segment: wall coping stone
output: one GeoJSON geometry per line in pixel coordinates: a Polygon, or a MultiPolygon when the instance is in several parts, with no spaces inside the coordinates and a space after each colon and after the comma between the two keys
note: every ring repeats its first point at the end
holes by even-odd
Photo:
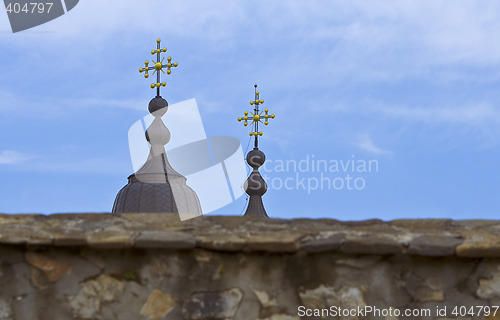
{"type": "Polygon", "coordinates": [[[128,248],[182,250],[198,248],[216,251],[236,252],[240,251],[251,252],[292,253],[300,251],[310,253],[335,252],[354,254],[375,254],[379,255],[402,254],[435,257],[455,256],[472,258],[481,257],[500,257],[500,221],[490,220],[412,219],[405,219],[389,221],[376,220],[354,221],[341,221],[330,219],[268,219],[256,217],[228,216],[204,216],[181,222],[178,214],[154,213],[111,215],[90,213],[88,214],[54,214],[50,215],[32,214],[0,214],[0,244],[7,245],[52,246],[60,247],[69,246],[86,246],[99,249],[124,249],[128,248]]]}

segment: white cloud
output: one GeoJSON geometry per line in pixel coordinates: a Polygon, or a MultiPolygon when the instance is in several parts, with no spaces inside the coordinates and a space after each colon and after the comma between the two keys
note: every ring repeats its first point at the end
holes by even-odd
{"type": "Polygon", "coordinates": [[[16,170],[28,172],[49,173],[84,173],[106,175],[113,175],[122,174],[126,176],[131,173],[133,169],[129,158],[127,157],[120,159],[107,156],[91,156],[87,157],[74,155],[69,156],[60,153],[40,156],[31,155],[9,150],[5,150],[0,153],[0,164],[21,165],[23,166],[17,166],[16,170]],[[28,162],[29,159],[37,158],[37,161],[28,162]]]}
{"type": "Polygon", "coordinates": [[[35,158],[36,156],[19,152],[18,151],[8,150],[4,150],[0,152],[0,164],[16,165],[21,164],[25,162],[30,159],[35,158]]]}
{"type": "Polygon", "coordinates": [[[57,115],[65,115],[74,113],[75,110],[80,109],[97,108],[101,109],[112,108],[135,110],[147,112],[148,101],[139,99],[101,98],[79,98],[43,97],[26,96],[16,97],[12,94],[0,90],[0,113],[12,115],[20,115],[24,117],[30,116],[34,117],[49,118],[53,118],[57,115]],[[22,106],[22,108],[16,108],[16,106],[22,106]]]}
{"type": "MultiPolygon", "coordinates": [[[[215,43],[221,47],[229,47],[242,36],[249,37],[244,42],[265,44],[270,41],[292,40],[295,44],[316,42],[321,45],[326,45],[329,58],[340,57],[361,62],[360,58],[368,58],[372,62],[374,54],[388,62],[393,62],[393,58],[437,61],[441,63],[491,61],[500,62],[500,39],[496,36],[500,26],[500,21],[495,13],[500,10],[500,4],[496,1],[461,1],[450,5],[449,1],[435,0],[409,1],[394,0],[384,1],[321,1],[293,2],[286,0],[273,2],[258,0],[250,2],[229,0],[169,1],[147,1],[139,2],[112,0],[106,1],[89,0],[81,2],[69,13],[36,29],[55,30],[54,34],[47,36],[25,34],[40,44],[63,40],[68,43],[95,42],[109,41],[118,34],[128,35],[115,40],[143,47],[142,43],[149,44],[150,40],[144,34],[161,34],[171,37],[215,43]],[[147,13],[160,12],[162,18],[155,18],[147,13]]],[[[17,37],[19,43],[26,42],[25,36],[17,37]]],[[[74,55],[87,55],[88,51],[79,53],[75,50],[74,55]]],[[[14,42],[13,36],[0,40],[14,42]]],[[[289,48],[289,54],[297,50],[296,46],[289,48]]]]}
{"type": "MultiPolygon", "coordinates": [[[[401,1],[377,1],[321,2],[313,1],[303,2],[304,6],[283,6],[281,14],[277,15],[275,11],[265,10],[267,21],[271,20],[275,23],[268,33],[277,39],[288,38],[294,39],[295,45],[290,48],[289,56],[278,62],[282,72],[276,72],[284,78],[303,79],[311,75],[307,82],[315,81],[315,84],[349,81],[381,80],[391,82],[410,77],[423,77],[431,81],[440,81],[440,75],[435,68],[439,67],[468,66],[479,67],[500,65],[500,39],[497,35],[500,28],[500,21],[494,13],[500,11],[500,3],[492,1],[460,1],[452,5],[447,1],[401,1]]],[[[498,71],[491,68],[488,72],[496,73],[498,78],[498,71]]],[[[461,70],[468,76],[468,72],[461,70]]]]}
{"type": "Polygon", "coordinates": [[[131,173],[133,169],[129,158],[119,159],[108,157],[89,157],[83,158],[79,159],[75,159],[55,160],[51,162],[48,158],[35,164],[28,166],[24,166],[23,169],[27,171],[48,173],[46,172],[61,173],[84,173],[106,175],[114,175],[121,174],[126,175],[131,173]]]}
{"type": "Polygon", "coordinates": [[[70,105],[74,106],[78,108],[89,108],[93,107],[104,108],[110,108],[131,109],[136,110],[147,111],[148,101],[137,99],[114,99],[92,98],[75,98],[73,99],[61,99],[55,102],[58,104],[65,105],[70,105]]]}
{"type": "MultiPolygon", "coordinates": [[[[387,1],[275,1],[271,2],[258,0],[252,2],[228,0],[178,1],[146,1],[140,2],[111,0],[107,1],[83,0],[67,14],[33,30],[54,30],[55,34],[23,33],[0,38],[0,43],[10,50],[18,49],[22,60],[50,66],[50,71],[39,67],[37,73],[49,73],[66,77],[69,69],[77,71],[84,66],[88,73],[117,73],[118,80],[103,77],[95,83],[96,91],[109,86],[114,82],[123,84],[122,77],[129,77],[130,73],[118,73],[117,69],[130,64],[124,57],[138,56],[139,62],[143,59],[139,52],[147,53],[149,48],[156,37],[164,38],[166,47],[183,52],[180,63],[190,59],[185,53],[207,60],[205,65],[214,65],[213,69],[197,70],[200,74],[210,72],[218,79],[242,79],[249,73],[254,78],[261,78],[284,88],[289,88],[296,84],[303,88],[320,87],[371,80],[375,81],[394,82],[407,77],[423,76],[426,81],[443,81],[450,82],[478,77],[462,70],[447,70],[449,66],[463,66],[490,67],[486,73],[496,73],[495,79],[500,78],[500,71],[491,67],[500,64],[500,38],[496,35],[500,29],[500,21],[494,13],[500,11],[500,1],[460,1],[452,5],[447,1],[432,0],[412,1],[391,0],[387,1]],[[146,13],[160,12],[163,17],[156,19],[146,13]],[[232,61],[224,69],[220,59],[232,61]],[[113,52],[116,43],[121,49],[113,52]]],[[[32,64],[21,64],[15,71],[22,75],[32,71],[32,64]]],[[[193,84],[200,87],[195,78],[193,84]]]]}
{"type": "Polygon", "coordinates": [[[386,150],[381,148],[374,144],[374,143],[371,138],[367,135],[361,135],[357,144],[357,145],[361,150],[380,155],[385,154],[392,154],[392,151],[386,150]]]}
{"type": "Polygon", "coordinates": [[[482,126],[486,124],[497,124],[500,120],[500,110],[488,104],[476,104],[474,105],[458,106],[420,107],[396,106],[380,106],[367,109],[368,113],[378,113],[391,118],[406,120],[406,121],[421,122],[433,124],[450,124],[465,125],[482,126]]]}
{"type": "MultiPolygon", "coordinates": [[[[24,37],[31,37],[41,42],[45,40],[58,41],[65,39],[70,42],[96,42],[109,41],[110,36],[114,34],[128,34],[125,38],[115,39],[123,42],[138,43],[142,40],[131,37],[143,32],[159,34],[187,37],[200,37],[214,39],[224,38],[228,33],[233,33],[232,29],[227,27],[241,21],[247,13],[243,12],[241,3],[228,0],[178,1],[144,1],[140,2],[113,0],[106,1],[88,0],[79,2],[75,8],[63,16],[36,28],[18,34],[24,37]],[[36,32],[42,30],[54,31],[50,39],[44,39],[36,32]]],[[[142,38],[145,42],[151,40],[142,38]]]]}

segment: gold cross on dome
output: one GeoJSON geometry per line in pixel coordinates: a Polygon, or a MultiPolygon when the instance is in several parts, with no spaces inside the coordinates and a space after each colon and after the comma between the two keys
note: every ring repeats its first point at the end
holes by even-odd
{"type": "Polygon", "coordinates": [[[160,44],[161,40],[157,38],[157,46],[156,50],[151,51],[152,56],[156,54],[156,61],[152,60],[151,63],[154,67],[150,67],[150,61],[145,61],[145,67],[139,69],[139,73],[145,72],[144,77],[147,78],[149,77],[149,71],[154,69],[152,75],[157,74],[157,79],[156,83],[152,83],[150,86],[152,89],[157,88],[157,96],[160,96],[160,86],[166,87],[166,82],[161,82],[160,71],[164,73],[166,72],[163,69],[167,70],[166,74],[169,75],[171,74],[171,67],[178,67],[178,62],[172,63],[172,58],[170,57],[167,58],[167,64],[163,64],[165,57],[161,58],[160,55],[163,51],[164,54],[167,50],[167,48],[160,49],[160,44]]]}

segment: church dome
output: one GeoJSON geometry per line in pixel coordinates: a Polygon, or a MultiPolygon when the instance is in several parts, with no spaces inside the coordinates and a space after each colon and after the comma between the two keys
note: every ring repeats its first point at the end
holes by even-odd
{"type": "Polygon", "coordinates": [[[123,187],[117,195],[112,210],[112,214],[129,213],[150,213],[169,212],[179,213],[182,220],[202,215],[201,205],[195,192],[186,183],[186,178],[175,170],[169,163],[164,146],[170,139],[170,132],[161,120],[161,116],[167,111],[167,102],[160,97],[156,97],[149,103],[149,109],[155,118],[151,125],[146,131],[146,139],[151,145],[149,156],[144,165],[135,173],[128,177],[128,184],[123,187]]]}

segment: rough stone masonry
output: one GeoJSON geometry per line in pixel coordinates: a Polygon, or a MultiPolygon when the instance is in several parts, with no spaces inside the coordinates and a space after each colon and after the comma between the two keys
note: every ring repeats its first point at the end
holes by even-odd
{"type": "Polygon", "coordinates": [[[500,305],[500,221],[411,220],[344,222],[327,219],[310,220],[306,219],[285,220],[238,217],[205,216],[181,222],[176,214],[126,214],[117,217],[106,214],[59,214],[55,215],[0,215],[0,320],[58,320],[73,319],[134,320],[193,319],[276,320],[319,319],[411,319],[403,315],[348,314],[341,317],[330,314],[315,317],[313,312],[378,308],[384,312],[388,310],[430,310],[431,314],[422,314],[412,319],[500,319],[500,311],[494,315],[494,307],[500,305]],[[486,305],[492,310],[487,316],[486,305]]]}

